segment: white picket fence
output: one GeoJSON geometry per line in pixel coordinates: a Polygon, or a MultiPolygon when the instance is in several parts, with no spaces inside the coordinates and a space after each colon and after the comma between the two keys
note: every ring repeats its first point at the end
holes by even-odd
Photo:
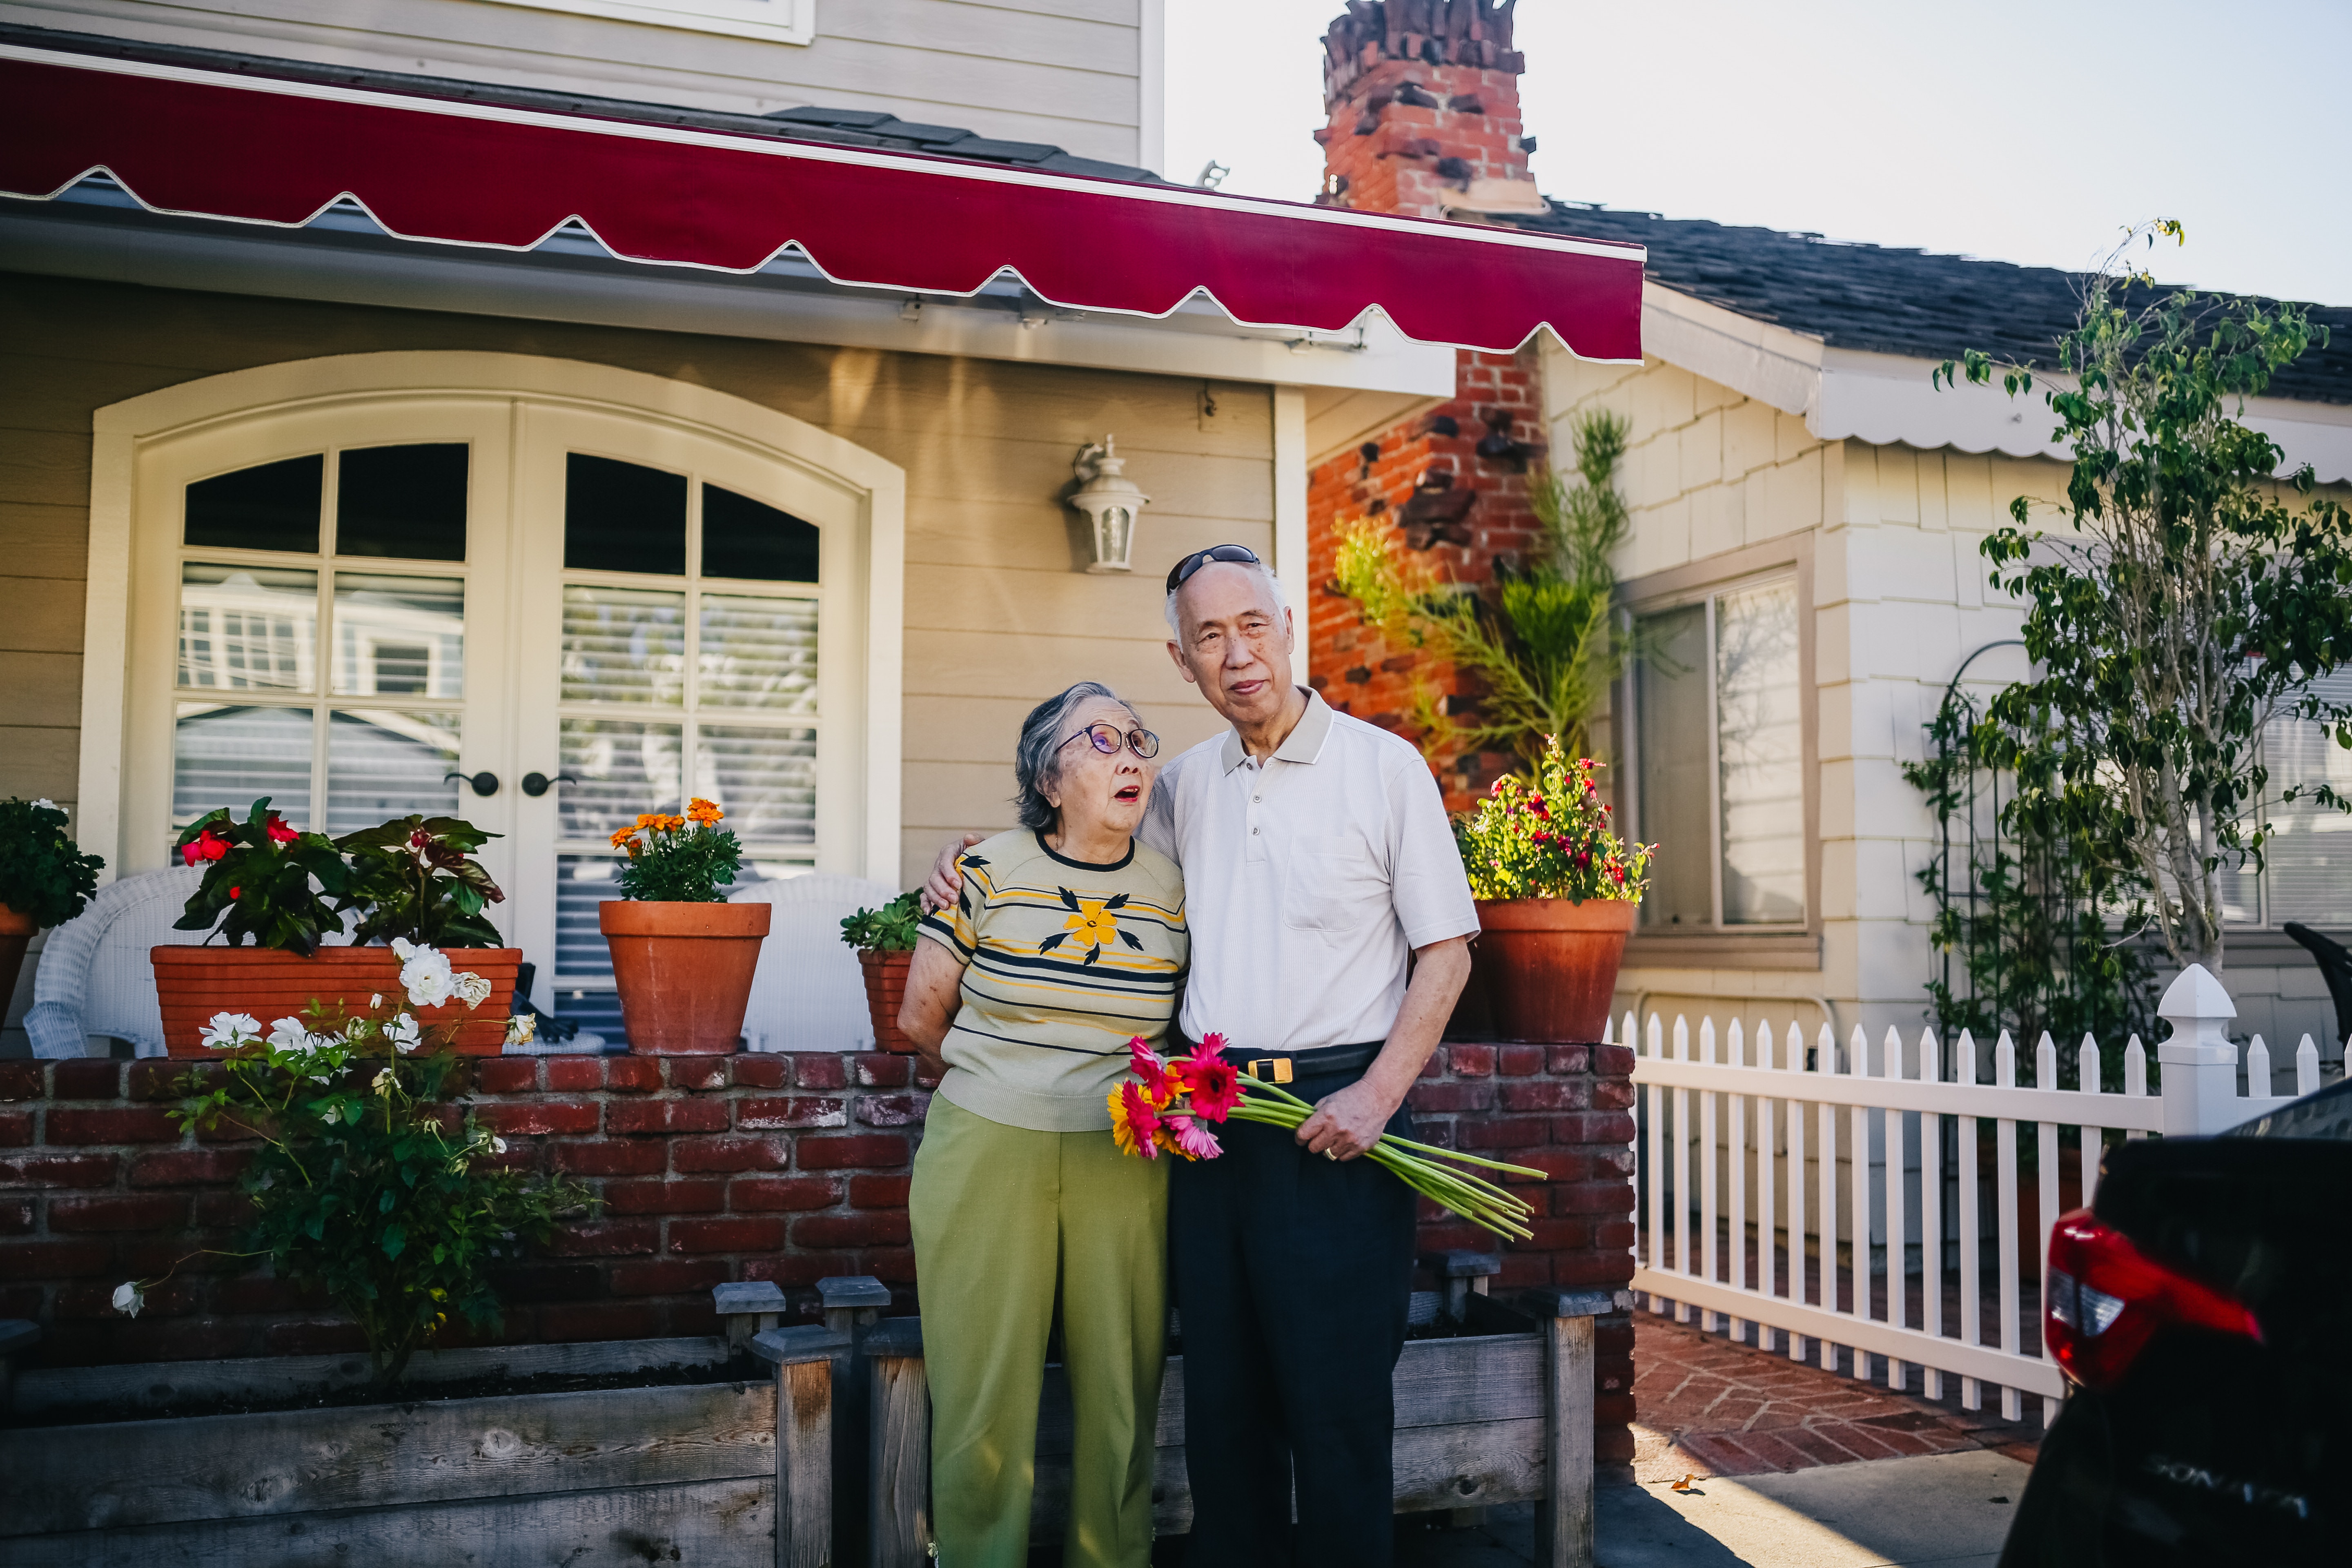
{"type": "MultiPolygon", "coordinates": [[[[1811,1340],[1827,1369],[1850,1347],[1853,1375],[1870,1380],[1874,1357],[1884,1363],[1889,1388],[1905,1389],[1916,1365],[1929,1398],[1942,1398],[1946,1375],[1958,1376],[1962,1406],[1979,1410],[1986,1384],[1999,1388],[2004,1418],[2021,1420],[2024,1395],[2040,1394],[2045,1424],[2057,1413],[2061,1377],[2021,1313],[2019,1129],[2035,1140],[2039,1258],[2062,1211],[2061,1126],[2080,1128],[2080,1203],[2091,1202],[2105,1133],[2214,1133],[2319,1088],[2318,1048],[2306,1036],[2296,1053],[2294,1095],[2273,1096],[2268,1050],[2257,1036],[2247,1049],[2248,1094],[2239,1093],[2236,1048],[2224,1031],[2235,1007],[2211,974],[2194,965],[2168,990],[2158,1011],[2173,1032],[2158,1048],[2162,1092],[2147,1093],[2146,1051],[2136,1035],[2123,1047],[2123,1093],[2101,1093],[2101,1047],[2088,1037],[2064,1052],[2045,1034],[2035,1047],[2035,1087],[2019,1087],[2015,1045],[2005,1031],[1988,1052],[1964,1032],[1949,1051],[1928,1031],[1907,1063],[1899,1033],[1890,1028],[1875,1050],[1857,1026],[1841,1061],[1829,1025],[1821,1026],[1810,1058],[1797,1026],[1759,1025],[1751,1043],[1741,1022],[1649,1018],[1643,1035],[1629,1011],[1620,1038],[1638,1045],[1633,1080],[1646,1100],[1641,1208],[1648,1231],[1632,1285],[1655,1310],[1746,1340],[1769,1349],[1774,1330],[1801,1362],[1811,1340]],[[1944,1236],[1944,1117],[1957,1119],[1957,1236],[1944,1236]],[[1984,1234],[1978,1127],[1993,1122],[1993,1235],[1984,1234]],[[1985,1343],[1984,1243],[1994,1242],[1996,1343],[1985,1343]],[[1946,1322],[1946,1241],[1957,1240],[1958,1323],[1946,1322]],[[1841,1160],[1849,1184],[1845,1261],[1839,1257],[1841,1160]],[[1884,1312],[1874,1300],[1874,1256],[1884,1260],[1884,1312]],[[1905,1264],[1915,1222],[1921,1273],[1911,1277],[1905,1264]],[[1774,1241],[1786,1248],[1788,1279],[1779,1278],[1774,1241]],[[1808,1291],[1808,1253],[1818,1268],[1818,1289],[1808,1291]],[[1883,1249],[1872,1247],[1874,1217],[1883,1228],[1883,1249]],[[1818,1184],[1809,1206],[1807,1162],[1818,1184]]],[[[2042,1322],[2041,1285],[2032,1285],[2033,1325],[2042,1322]]]]}

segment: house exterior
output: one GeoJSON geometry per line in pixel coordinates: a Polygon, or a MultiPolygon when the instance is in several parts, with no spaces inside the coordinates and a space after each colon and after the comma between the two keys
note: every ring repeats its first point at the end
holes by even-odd
{"type": "MultiPolygon", "coordinates": [[[[821,869],[907,887],[950,833],[1009,825],[1011,742],[1026,707],[1081,676],[1109,680],[1178,748],[1217,722],[1163,654],[1160,578],[1184,552],[1223,541],[1251,544],[1306,601],[1305,487],[1316,452],[1446,388],[1453,353],[1428,307],[1370,281],[1351,309],[1253,258],[1317,246],[1410,276],[1425,254],[1465,266],[1639,268],[1633,247],[1471,237],[1158,184],[1160,5],[813,5],[806,0],[420,0],[371,10],[366,28],[315,5],[0,5],[0,68],[20,73],[14,199],[0,202],[0,298],[11,396],[0,440],[8,625],[0,634],[0,792],[58,800],[115,876],[162,868],[180,822],[267,794],[294,819],[338,831],[413,811],[459,811],[489,830],[509,937],[541,964],[541,1002],[611,1025],[610,982],[595,922],[614,827],[687,793],[722,798],[761,879],[821,869]],[[1125,571],[1096,572],[1072,461],[1108,435],[1149,498],[1125,571]],[[784,159],[813,196],[740,256],[767,208],[741,195],[784,159]],[[960,243],[990,262],[941,285],[960,243]],[[173,171],[174,121],[205,148],[173,171]]],[[[1632,353],[1633,270],[1619,271],[1618,350],[1632,353]]],[[[10,1006],[13,1025],[32,998],[38,950],[10,1006]]]]}
{"type": "MultiPolygon", "coordinates": [[[[1507,14],[1485,23],[1495,58],[1464,63],[1432,40],[1460,12],[1393,5],[1351,8],[1326,35],[1325,203],[1638,241],[1647,248],[1643,365],[1599,367],[1532,347],[1516,355],[1457,354],[1455,390],[1327,458],[1311,477],[1309,547],[1318,584],[1330,581],[1335,525],[1366,516],[1399,519],[1398,538],[1465,582],[1481,583],[1536,540],[1521,460],[1570,450],[1573,421],[1603,407],[1630,418],[1633,444],[1618,475],[1634,522],[1615,563],[1623,604],[1662,658],[1638,665],[1616,691],[1605,733],[1622,823],[1665,850],[1621,975],[1618,1011],[1781,1023],[1918,1034],[1939,962],[1927,937],[1935,907],[1917,875],[1941,849],[1939,823],[1900,770],[1923,759],[1927,725],[1952,683],[1980,697],[2023,673],[2017,605],[1989,590],[1979,546],[2018,495],[2056,500],[2068,473],[2039,403],[1975,387],[1934,391],[1932,369],[1970,348],[2040,363],[2075,313],[2074,279],[2057,271],[1542,200],[1531,175],[1507,14]]],[[[2269,873],[2240,879],[2226,975],[2243,1034],[2263,1034],[2282,1061],[2308,1031],[2333,1064],[2344,1049],[2319,970],[2278,928],[2294,920],[2342,935],[2352,927],[2352,819],[2301,805],[2279,811],[2269,873]]],[[[2315,309],[2335,338],[2283,375],[2245,414],[2342,500],[2352,489],[2352,309],[2315,309]]],[[[1360,626],[1352,604],[1326,589],[1314,601],[1314,679],[1336,705],[1402,728],[1415,679],[1452,679],[1360,626]]],[[[2266,742],[2273,774],[2352,782],[2352,754],[2302,725],[2281,723],[2266,742]]],[[[1465,804],[1509,759],[1469,756],[1440,763],[1453,801],[1465,804]]]]}

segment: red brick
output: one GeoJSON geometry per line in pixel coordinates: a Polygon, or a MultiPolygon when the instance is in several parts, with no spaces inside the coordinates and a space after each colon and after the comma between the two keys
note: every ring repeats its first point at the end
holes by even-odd
{"type": "Polygon", "coordinates": [[[611,1291],[617,1296],[674,1295],[693,1291],[705,1291],[730,1279],[730,1267],[722,1260],[713,1259],[698,1261],[667,1260],[614,1265],[611,1276],[611,1291]]]}
{"type": "Polygon", "coordinates": [[[788,1164],[788,1147],[779,1141],[753,1138],[703,1138],[677,1140],[670,1145],[673,1168],[679,1172],[719,1172],[725,1173],[785,1169],[788,1164]]]}
{"type": "Polygon", "coordinates": [[[1634,1053],[1630,1046],[1597,1044],[1591,1047],[1592,1071],[1603,1077],[1630,1078],[1634,1068],[1634,1053]]]}
{"type": "Polygon", "coordinates": [[[202,1090],[223,1071],[219,1064],[175,1059],[150,1059],[131,1062],[125,1075],[127,1097],[137,1102],[176,1101],[202,1090]]]}
{"type": "MultiPolygon", "coordinates": [[[[530,1100],[475,1106],[475,1115],[481,1124],[499,1133],[513,1135],[587,1134],[597,1131],[601,1109],[595,1102],[530,1100]]],[[[643,1106],[631,1105],[614,1110],[642,1110],[643,1106]]]]}
{"type": "Polygon", "coordinates": [[[663,1321],[657,1308],[643,1303],[596,1302],[593,1303],[551,1303],[540,1309],[540,1332],[543,1340],[552,1342],[583,1342],[614,1339],[642,1339],[660,1336],[663,1321]]]}
{"type": "Polygon", "coordinates": [[[929,1102],[928,1097],[912,1095],[869,1096],[858,1101],[856,1114],[860,1123],[877,1127],[898,1127],[920,1124],[925,1119],[929,1102]]]}
{"type": "Polygon", "coordinates": [[[511,1302],[575,1301],[603,1295],[604,1275],[599,1266],[591,1262],[558,1263],[537,1261],[529,1264],[494,1270],[491,1279],[502,1300],[511,1302]]]}
{"type": "Polygon", "coordinates": [[[249,1224],[253,1216],[253,1200],[243,1192],[232,1190],[212,1190],[196,1193],[194,1206],[194,1223],[203,1227],[231,1228],[249,1224]]]}
{"type": "Polygon", "coordinates": [[[911,1077],[910,1058],[901,1054],[873,1052],[858,1054],[852,1058],[856,1081],[859,1087],[905,1087],[911,1077]]]}
{"type": "Polygon", "coordinates": [[[616,1140],[590,1142],[564,1142],[554,1146],[556,1168],[576,1174],[592,1176],[658,1174],[666,1169],[668,1145],[663,1142],[649,1140],[616,1140]]]}
{"type": "Polygon", "coordinates": [[[140,1155],[134,1160],[129,1175],[130,1185],[136,1187],[222,1184],[234,1182],[252,1161],[252,1151],[229,1149],[201,1149],[163,1152],[140,1155]]]}
{"type": "MultiPolygon", "coordinates": [[[[888,1285],[912,1287],[916,1280],[915,1258],[910,1248],[876,1248],[861,1254],[862,1270],[888,1285]]],[[[894,1291],[895,1303],[905,1292],[894,1291]]]]}
{"type": "Polygon", "coordinates": [[[738,1217],[714,1219],[677,1220],[670,1224],[669,1251],[691,1254],[780,1250],[785,1243],[785,1223],[782,1219],[738,1217]]]}
{"type": "Polygon", "coordinates": [[[1550,1142],[1550,1124],[1541,1118],[1507,1118],[1486,1120],[1464,1120],[1456,1124],[1458,1145],[1466,1150],[1512,1149],[1540,1146],[1550,1142]]]}
{"type": "Polygon", "coordinates": [[[1623,1146],[1632,1143],[1636,1131],[1633,1116],[1623,1111],[1588,1111],[1559,1116],[1553,1119],[1552,1134],[1555,1141],[1566,1144],[1589,1144],[1623,1146]]]}
{"type": "Polygon", "coordinates": [[[667,1082],[672,1089],[689,1090],[713,1090],[726,1089],[730,1081],[729,1058],[718,1056],[688,1056],[665,1058],[667,1082]]]}
{"type": "Polygon", "coordinates": [[[829,1053],[803,1053],[791,1056],[794,1084],[805,1089],[837,1090],[848,1088],[847,1065],[840,1055],[829,1053]]]}
{"type": "Polygon", "coordinates": [[[880,1208],[901,1208],[907,1205],[911,1178],[905,1176],[857,1175],[850,1179],[848,1190],[849,1202],[853,1207],[863,1209],[880,1208]]]}
{"type": "Polygon", "coordinates": [[[545,1059],[548,1089],[556,1091],[600,1090],[604,1085],[604,1059],[593,1057],[552,1057],[545,1059]]]}
{"type": "Polygon", "coordinates": [[[851,1253],[793,1253],[779,1257],[749,1258],[742,1265],[743,1279],[751,1281],[772,1281],[786,1289],[812,1286],[821,1279],[861,1272],[860,1258],[851,1253]]]}
{"type": "Polygon", "coordinates": [[[1501,1104],[1506,1110],[1538,1112],[1584,1110],[1590,1097],[1591,1083],[1580,1079],[1540,1079],[1533,1081],[1507,1083],[1501,1086],[1501,1104]]]}
{"type": "Polygon", "coordinates": [[[845,1127],[848,1123],[848,1109],[845,1100],[824,1097],[751,1098],[740,1102],[736,1124],[742,1130],[845,1127]]]}
{"type": "Polygon", "coordinates": [[[1591,1071],[1591,1047],[1587,1045],[1553,1045],[1547,1048],[1547,1070],[1553,1075],[1580,1075],[1591,1071]]]}
{"type": "Polygon", "coordinates": [[[478,1066],[478,1081],[481,1093],[499,1095],[519,1094],[534,1090],[537,1087],[538,1061],[528,1058],[502,1058],[485,1060],[478,1066]]]}
{"type": "Polygon", "coordinates": [[[1452,1083],[1438,1082],[1419,1084],[1410,1092],[1410,1106],[1416,1114],[1435,1114],[1491,1110],[1496,1101],[1494,1085],[1483,1082],[1452,1083]]]}
{"type": "Polygon", "coordinates": [[[82,1110],[52,1107],[47,1114],[46,1142],[53,1147],[149,1142],[177,1142],[182,1135],[166,1112],[158,1109],[123,1110],[82,1110]]]}
{"type": "Polygon", "coordinates": [[[809,1215],[793,1222],[792,1235],[793,1245],[802,1247],[825,1247],[904,1246],[910,1241],[908,1216],[903,1213],[883,1211],[861,1214],[809,1215]]]}
{"type": "Polygon", "coordinates": [[[43,1280],[104,1275],[111,1271],[114,1256],[113,1245],[104,1240],[26,1241],[0,1246],[0,1279],[43,1280]]]}
{"type": "Polygon", "coordinates": [[[652,1057],[627,1056],[604,1058],[605,1087],[613,1090],[631,1092],[650,1092],[664,1087],[659,1059],[652,1057]]]}
{"type": "Polygon", "coordinates": [[[84,1059],[59,1061],[51,1069],[51,1096],[58,1100],[114,1100],[121,1096],[122,1065],[110,1060],[84,1059]]]}
{"type": "Polygon", "coordinates": [[[662,1309],[668,1334],[677,1336],[713,1336],[721,1331],[719,1317],[712,1298],[707,1292],[665,1302],[662,1309]]]}
{"type": "Polygon", "coordinates": [[[33,1200],[26,1198],[14,1200],[0,1201],[0,1235],[29,1235],[35,1227],[35,1209],[33,1200]]]}
{"type": "Polygon", "coordinates": [[[1622,1079],[1599,1079],[1591,1084],[1591,1106],[1596,1110],[1631,1110],[1636,1103],[1635,1088],[1630,1081],[1622,1079]]]}
{"type": "Polygon", "coordinates": [[[1493,1047],[1482,1046],[1454,1045],[1447,1047],[1448,1065],[1453,1075],[1466,1078],[1480,1078],[1493,1076],[1496,1053],[1493,1047]]]}
{"type": "Polygon", "coordinates": [[[1633,1262],[1630,1251],[1621,1251],[1556,1254],[1557,1283],[1571,1286],[1604,1287],[1623,1285],[1633,1278],[1633,1262]]]}
{"type": "Polygon", "coordinates": [[[841,1136],[812,1136],[800,1139],[795,1157],[802,1170],[835,1170],[857,1167],[895,1168],[907,1164],[908,1157],[908,1142],[903,1135],[875,1133],[841,1136]]]}
{"type": "Polygon", "coordinates": [[[182,1226],[187,1222],[190,1207],[186,1195],[168,1194],[53,1198],[48,1205],[48,1222],[52,1233],[140,1230],[152,1230],[182,1226]]]}
{"type": "Polygon", "coordinates": [[[365,1334],[358,1324],[341,1318],[321,1318],[271,1325],[265,1332],[264,1341],[271,1353],[299,1355],[344,1353],[366,1349],[365,1334]]]}
{"type": "Polygon", "coordinates": [[[836,1180],[808,1177],[789,1178],[741,1177],[730,1184],[730,1208],[736,1212],[793,1211],[830,1207],[841,1199],[841,1187],[836,1180]]]}
{"type": "Polygon", "coordinates": [[[1602,1214],[1621,1215],[1632,1213],[1634,1200],[1632,1185],[1622,1181],[1609,1180],[1556,1184],[1552,1190],[1554,1212],[1560,1214],[1602,1214]]]}
{"type": "Polygon", "coordinates": [[[1538,1075],[1545,1071],[1546,1047],[1537,1045],[1506,1045],[1497,1053],[1497,1068],[1504,1077],[1525,1078],[1538,1075]]]}
{"type": "MultiPolygon", "coordinates": [[[[724,1100],[658,1100],[612,1103],[605,1113],[606,1131],[615,1134],[635,1134],[725,1131],[728,1124],[728,1106],[724,1100]]],[[[618,1058],[612,1065],[622,1065],[618,1058]]]]}
{"type": "Polygon", "coordinates": [[[558,1227],[546,1247],[547,1253],[559,1257],[608,1257],[654,1254],[658,1247],[658,1223],[648,1220],[612,1222],[589,1222],[558,1227]]]}
{"type": "Polygon", "coordinates": [[[249,1314],[315,1311],[324,1304],[320,1292],[282,1279],[258,1275],[216,1280],[212,1289],[211,1305],[215,1311],[226,1314],[249,1314]]]}
{"type": "Polygon", "coordinates": [[[1529,1220],[1527,1226],[1531,1234],[1529,1237],[1513,1244],[1528,1249],[1556,1252],[1584,1249],[1591,1245],[1593,1224],[1589,1218],[1569,1217],[1565,1218],[1537,1218],[1529,1220]]]}
{"type": "Polygon", "coordinates": [[[676,1180],[613,1181],[606,1184],[603,1194],[606,1212],[616,1215],[697,1213],[719,1213],[725,1205],[726,1183],[716,1179],[676,1180]]]}
{"type": "Polygon", "coordinates": [[[89,1188],[112,1185],[120,1159],[111,1153],[75,1155],[24,1154],[0,1158],[0,1187],[89,1188]]]}
{"type": "Polygon", "coordinates": [[[33,1132],[33,1115],[29,1112],[0,1112],[0,1147],[30,1147],[33,1132]]]}
{"type": "Polygon", "coordinates": [[[781,1055],[764,1054],[740,1054],[729,1058],[731,1081],[735,1086],[774,1089],[784,1088],[791,1080],[791,1058],[781,1055]]]}
{"type": "Polygon", "coordinates": [[[45,1098],[41,1063],[18,1059],[15,1061],[0,1061],[0,1102],[37,1100],[45,1098]]]}

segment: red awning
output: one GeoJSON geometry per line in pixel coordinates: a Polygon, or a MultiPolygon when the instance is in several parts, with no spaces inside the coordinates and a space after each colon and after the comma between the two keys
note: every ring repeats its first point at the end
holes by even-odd
{"type": "Polygon", "coordinates": [[[299,227],[348,195],[392,235],[420,241],[529,251],[574,217],[618,258],[747,274],[794,247],[835,283],[967,296],[1008,269],[1045,301],[1065,308],[1161,317],[1202,290],[1242,324],[1334,331],[1377,307],[1412,339],[1508,352],[1545,325],[1584,359],[1637,362],[1643,251],[1639,247],[1224,195],[1188,188],[1092,179],[948,159],[555,113],[0,46],[0,195],[47,199],[101,171],[157,213],[299,227]]]}

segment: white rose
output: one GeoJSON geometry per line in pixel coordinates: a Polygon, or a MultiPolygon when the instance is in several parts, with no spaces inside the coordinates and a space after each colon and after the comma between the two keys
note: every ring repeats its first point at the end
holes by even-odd
{"type": "Polygon", "coordinates": [[[415,1050],[422,1039],[420,1028],[414,1016],[404,1013],[384,1026],[384,1034],[399,1052],[405,1053],[415,1050]]]}
{"type": "Polygon", "coordinates": [[[454,975],[455,994],[470,1009],[477,1007],[488,997],[492,990],[491,983],[478,974],[468,972],[454,975]]]}
{"type": "Polygon", "coordinates": [[[370,999],[370,1010],[381,1009],[383,1004],[383,999],[382,994],[373,994],[370,999]]]}
{"type": "Polygon", "coordinates": [[[389,1096],[396,1083],[395,1076],[390,1068],[381,1070],[373,1081],[372,1088],[377,1094],[389,1096]]]}
{"type": "Polygon", "coordinates": [[[215,1015],[202,1033],[202,1044],[208,1048],[218,1049],[233,1048],[261,1035],[261,1027],[257,1019],[249,1015],[223,1012],[215,1015]]]}
{"type": "Polygon", "coordinates": [[[404,958],[400,976],[412,1005],[422,1007],[436,1006],[446,1002],[456,991],[457,982],[446,955],[428,947],[415,947],[404,958]]]}
{"type": "Polygon", "coordinates": [[[493,1135],[490,1141],[490,1149],[493,1153],[501,1155],[507,1152],[507,1143],[501,1136],[493,1135]]]}
{"type": "Polygon", "coordinates": [[[145,1298],[136,1282],[124,1282],[116,1288],[111,1298],[112,1309],[134,1319],[145,1305],[145,1298]]]}
{"type": "Polygon", "coordinates": [[[299,1017],[288,1016],[273,1022],[268,1043],[280,1050],[305,1052],[314,1049],[320,1042],[313,1037],[299,1017]]]}
{"type": "Polygon", "coordinates": [[[531,1015],[521,1015],[509,1017],[507,1024],[505,1043],[509,1046],[531,1043],[535,1039],[536,1017],[531,1015]]]}

